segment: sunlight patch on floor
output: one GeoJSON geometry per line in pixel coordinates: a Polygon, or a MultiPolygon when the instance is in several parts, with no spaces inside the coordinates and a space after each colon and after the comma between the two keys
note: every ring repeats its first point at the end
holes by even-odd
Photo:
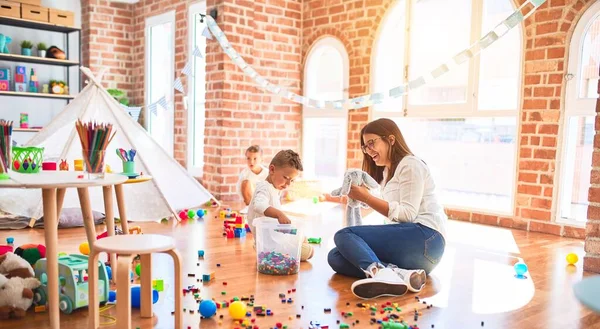
{"type": "Polygon", "coordinates": [[[520,254],[521,253],[510,229],[501,228],[489,226],[477,225],[456,221],[448,221],[446,238],[448,243],[454,243],[464,245],[468,245],[488,251],[494,251],[506,253],[520,254]]]}
{"type": "Polygon", "coordinates": [[[528,278],[522,279],[515,278],[515,272],[512,264],[501,264],[496,262],[478,259],[474,259],[472,301],[472,311],[477,314],[488,314],[501,313],[516,310],[528,304],[532,299],[535,292],[535,288],[529,272],[524,275],[528,278]]]}

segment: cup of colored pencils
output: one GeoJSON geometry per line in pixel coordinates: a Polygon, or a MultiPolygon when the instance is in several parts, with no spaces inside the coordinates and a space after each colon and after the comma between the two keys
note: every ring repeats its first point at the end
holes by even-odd
{"type": "Polygon", "coordinates": [[[11,138],[12,134],[12,121],[9,122],[4,120],[0,120],[0,180],[4,180],[9,179],[9,170],[11,163],[11,152],[12,140],[11,138]]]}
{"type": "Polygon", "coordinates": [[[96,178],[100,178],[104,177],[105,157],[105,153],[106,149],[114,137],[116,132],[113,129],[113,125],[108,123],[84,122],[77,120],[76,125],[77,130],[82,146],[82,153],[85,169],[88,175],[92,175],[96,178]]]}

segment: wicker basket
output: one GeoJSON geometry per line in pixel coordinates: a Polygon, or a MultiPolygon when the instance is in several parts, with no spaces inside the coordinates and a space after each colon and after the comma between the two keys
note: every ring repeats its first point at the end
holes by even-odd
{"type": "Polygon", "coordinates": [[[38,173],[42,166],[43,158],[43,154],[44,148],[34,147],[12,147],[12,170],[21,173],[38,173]]]}

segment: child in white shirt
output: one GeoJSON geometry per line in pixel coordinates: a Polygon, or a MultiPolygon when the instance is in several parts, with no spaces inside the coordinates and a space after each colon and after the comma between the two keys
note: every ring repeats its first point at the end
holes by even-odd
{"type": "MultiPolygon", "coordinates": [[[[279,209],[281,206],[281,191],[289,187],[303,169],[300,157],[297,153],[291,150],[284,150],[277,153],[270,163],[268,170],[268,174],[265,180],[258,182],[248,209],[247,219],[253,234],[257,231],[253,224],[254,218],[265,217],[271,217],[277,219],[280,224],[291,224],[290,219],[279,209]]],[[[302,262],[312,257],[313,251],[311,246],[306,243],[303,245],[302,258],[302,262]]]]}
{"type": "Polygon", "coordinates": [[[239,192],[243,199],[245,204],[249,205],[257,183],[265,180],[269,172],[262,164],[262,150],[259,145],[252,145],[246,150],[245,154],[247,163],[247,167],[240,173],[237,186],[239,192]]]}

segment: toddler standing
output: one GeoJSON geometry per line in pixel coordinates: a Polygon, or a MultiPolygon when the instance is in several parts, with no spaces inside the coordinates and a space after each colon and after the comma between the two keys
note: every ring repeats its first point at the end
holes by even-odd
{"type": "Polygon", "coordinates": [[[262,148],[258,145],[252,145],[246,150],[245,154],[247,163],[247,167],[240,173],[238,181],[238,190],[243,199],[245,204],[249,205],[257,183],[265,180],[269,172],[262,164],[262,148]]]}

